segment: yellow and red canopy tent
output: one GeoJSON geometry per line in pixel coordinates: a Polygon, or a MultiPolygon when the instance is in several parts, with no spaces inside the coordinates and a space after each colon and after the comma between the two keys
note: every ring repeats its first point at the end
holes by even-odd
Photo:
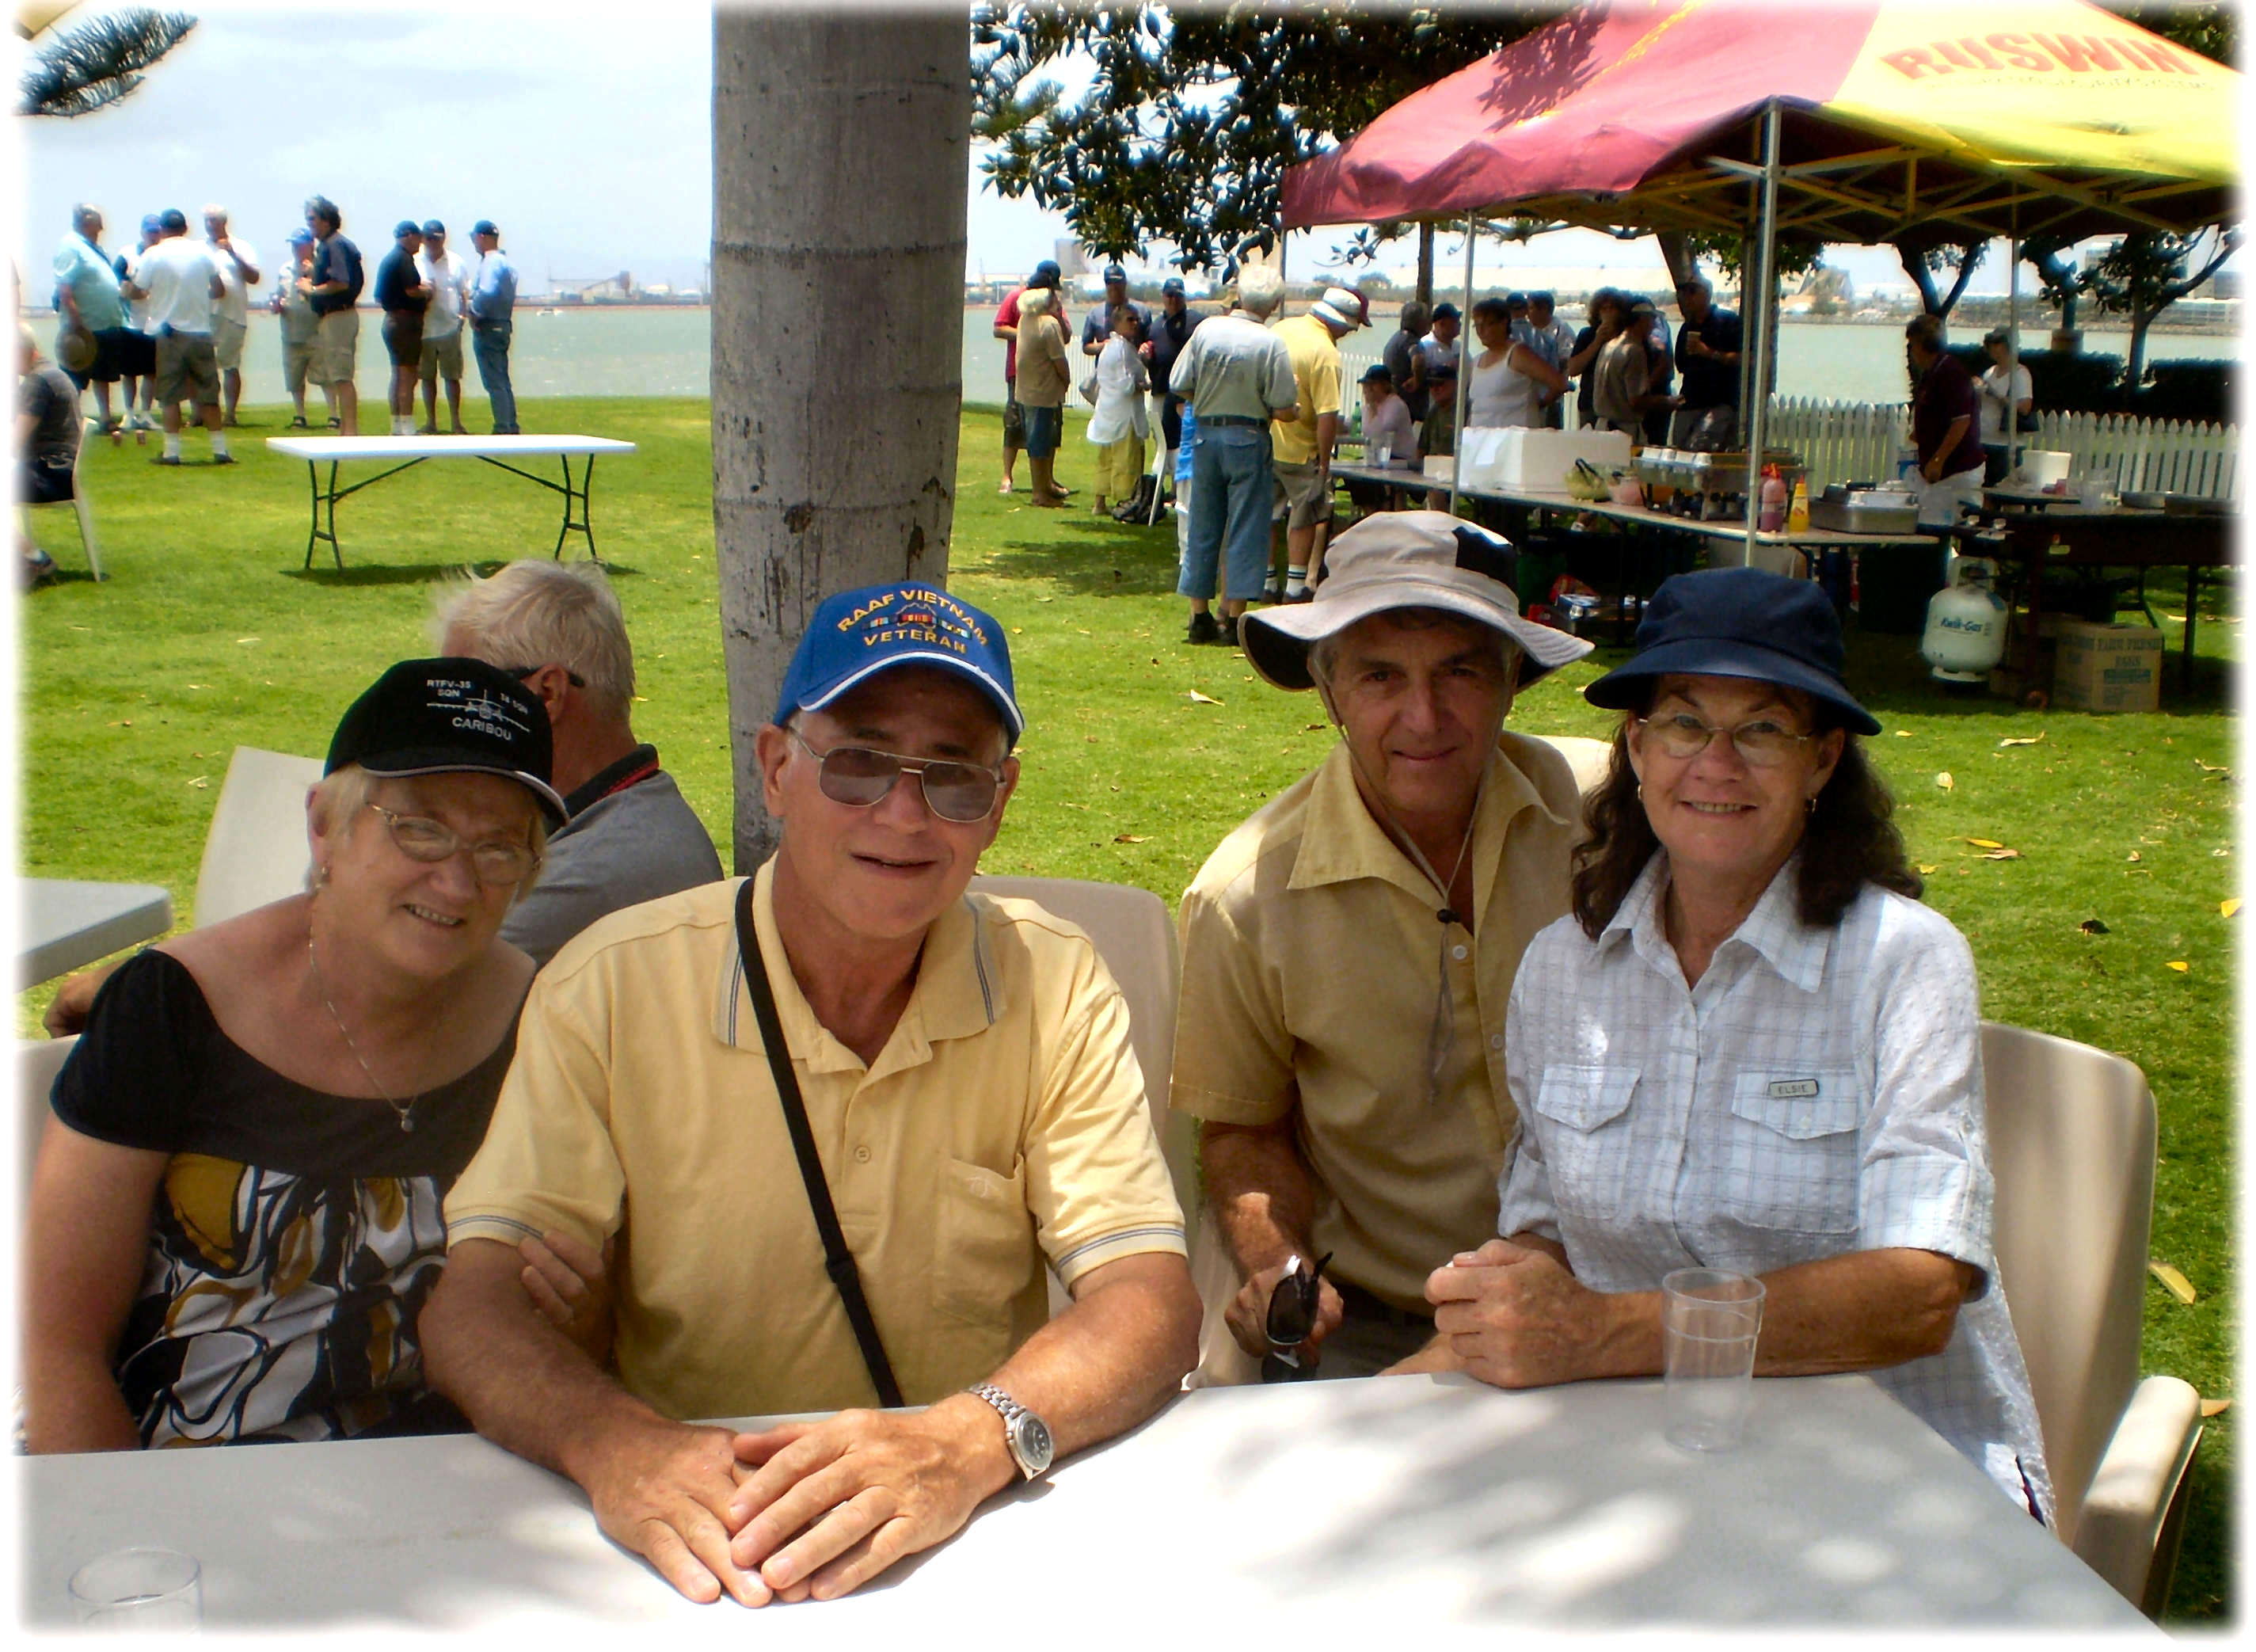
{"type": "MultiPolygon", "coordinates": [[[[1981,4],[1900,0],[1789,5],[1765,0],[1597,0],[1389,109],[1348,144],[1294,168],[1283,185],[1283,227],[1464,218],[1481,216],[1505,215],[1594,228],[1745,234],[1766,272],[1777,235],[1838,243],[1931,244],[2052,233],[2074,237],[2150,229],[2185,234],[2235,219],[2240,75],[2083,0],[1984,0],[1981,4]]],[[[1753,355],[1766,356],[1771,281],[1747,283],[1753,355]]],[[[1759,443],[1763,397],[1750,397],[1750,440],[1759,443]]]]}

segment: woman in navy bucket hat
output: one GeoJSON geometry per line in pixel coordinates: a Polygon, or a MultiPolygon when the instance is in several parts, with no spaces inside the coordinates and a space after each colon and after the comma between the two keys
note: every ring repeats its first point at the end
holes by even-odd
{"type": "Polygon", "coordinates": [[[2050,1516],[2050,1487],[2025,1367],[1994,1268],[1975,975],[1964,939],[1928,907],[1858,739],[1879,727],[1844,686],[1839,624],[1820,586],[1751,568],[1672,577],[1648,604],[1633,657],[1584,690],[1591,702],[1625,713],[1608,778],[1585,804],[1591,835],[1576,856],[1571,911],[1533,941],[1515,978],[1504,1041],[1520,1138],[1500,1188],[1499,1239],[1435,1272],[1428,1285],[1441,1336],[1409,1368],[1459,1368],[1510,1387],[1661,1372],[1663,1280],[1679,1269],[1717,1269],[1762,1281],[1756,1376],[1865,1370],[2041,1521],[2050,1516]]]}

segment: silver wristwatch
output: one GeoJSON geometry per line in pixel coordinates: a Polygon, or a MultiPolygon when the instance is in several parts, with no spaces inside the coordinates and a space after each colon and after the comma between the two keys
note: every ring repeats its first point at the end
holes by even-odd
{"type": "Polygon", "coordinates": [[[1032,1480],[1049,1470],[1054,1458],[1054,1443],[1048,1426],[1037,1415],[993,1384],[982,1383],[966,1390],[992,1406],[1004,1419],[1006,1445],[1024,1479],[1032,1480]]]}

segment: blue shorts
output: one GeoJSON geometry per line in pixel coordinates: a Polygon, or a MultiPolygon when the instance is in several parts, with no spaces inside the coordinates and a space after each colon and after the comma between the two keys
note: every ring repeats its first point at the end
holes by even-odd
{"type": "Polygon", "coordinates": [[[1040,406],[1021,404],[1024,419],[1024,447],[1029,457],[1047,460],[1054,454],[1061,442],[1063,406],[1040,406]]]}

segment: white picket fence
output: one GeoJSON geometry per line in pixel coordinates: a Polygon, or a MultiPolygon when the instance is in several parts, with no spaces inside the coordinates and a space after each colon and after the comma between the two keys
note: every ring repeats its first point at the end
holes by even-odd
{"type": "MultiPolygon", "coordinates": [[[[2039,429],[2020,438],[2025,447],[2069,453],[2071,474],[2097,476],[2116,489],[2171,491],[2213,498],[2238,498],[2238,432],[2235,426],[2079,413],[2047,412],[2038,414],[2039,429]]],[[[1771,406],[1765,444],[1792,448],[1803,459],[1813,493],[1835,481],[1874,480],[1896,475],[1898,453],[1909,443],[1907,407],[1774,397],[1771,406]]]]}

